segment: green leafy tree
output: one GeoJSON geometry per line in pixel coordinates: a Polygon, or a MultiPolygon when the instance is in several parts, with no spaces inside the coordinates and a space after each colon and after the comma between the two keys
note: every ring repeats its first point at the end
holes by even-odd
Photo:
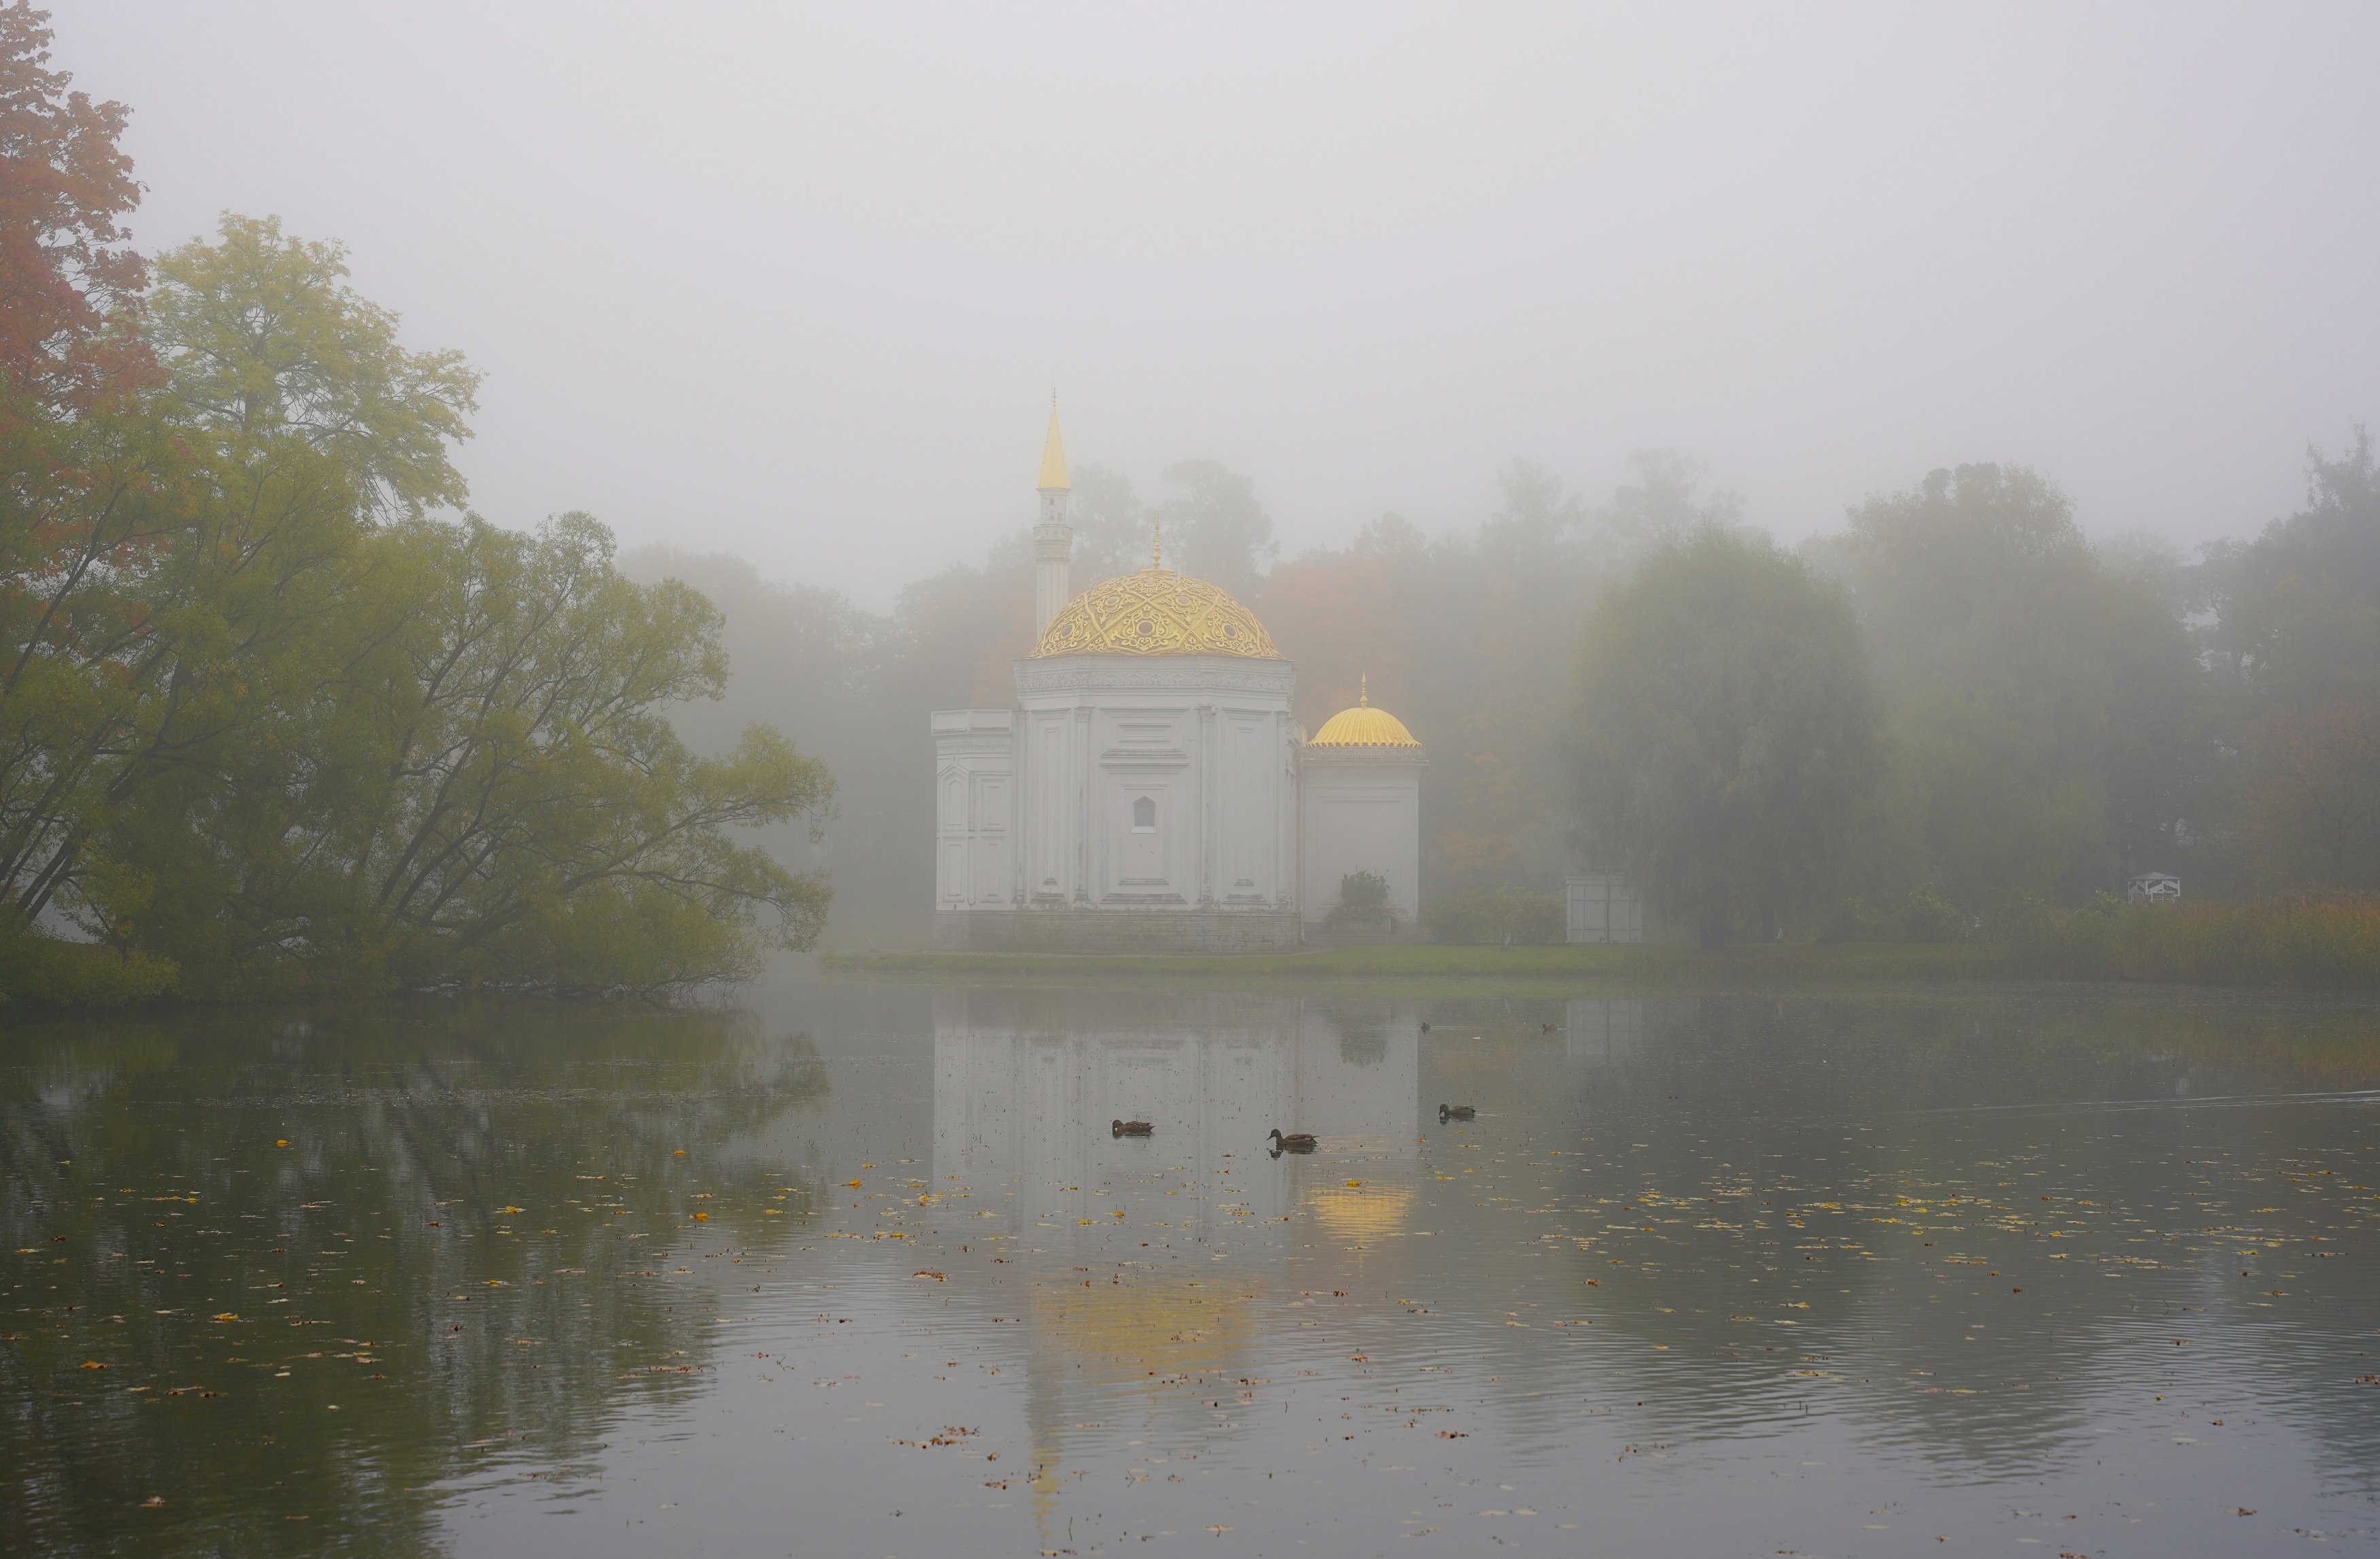
{"type": "Polygon", "coordinates": [[[2218,614],[2216,644],[2233,656],[2243,678],[2265,707],[2311,708],[2336,699],[2380,694],[2380,462],[2370,430],[2359,427],[2349,448],[2335,459],[2310,449],[2306,507],[2295,515],[2269,525],[2254,542],[2222,554],[2216,563],[2218,614]]]}
{"type": "Polygon", "coordinates": [[[227,784],[235,768],[287,748],[330,654],[323,638],[379,615],[362,554],[376,510],[459,500],[464,486],[443,453],[469,408],[477,377],[448,354],[409,355],[395,344],[395,321],[347,290],[339,250],[285,238],[275,222],[225,216],[216,243],[195,243],[163,257],[145,323],[164,383],[112,414],[153,457],[95,522],[121,528],[107,562],[58,591],[60,630],[36,648],[45,678],[11,703],[0,872],[22,916],[55,909],[121,946],[139,946],[161,867],[153,848],[126,850],[152,787],[181,794],[227,784]]]}
{"type": "Polygon", "coordinates": [[[1972,916],[2030,898],[2082,899],[2119,887],[2130,873],[2173,861],[2194,786],[2190,737],[2201,721],[2198,680],[2188,638],[2155,580],[2139,567],[2111,568],[2084,539],[2063,493],[2023,467],[1973,465],[1932,472],[1913,490],[1872,498],[1852,513],[1848,532],[1811,547],[1814,561],[1849,584],[1888,703],[1887,772],[1876,809],[1861,831],[1852,885],[1873,902],[1898,904],[1923,889],[1972,916]]]}
{"type": "Polygon", "coordinates": [[[1821,901],[1876,775],[1876,700],[1856,621],[1841,593],[1767,542],[1705,525],[1681,542],[1650,554],[1633,582],[1606,595],[1589,620],[1578,664],[1582,689],[1576,744],[1577,817],[1589,852],[1629,874],[1658,909],[1697,925],[1704,946],[1720,946],[1742,917],[1755,913],[1766,935],[1781,911],[1821,901]]]}
{"type": "Polygon", "coordinates": [[[811,945],[829,901],[824,880],[786,869],[736,831],[821,818],[833,793],[826,769],[758,725],[716,756],[695,756],[669,726],[669,705],[718,696],[727,676],[716,611],[684,584],[631,582],[613,567],[611,535],[586,516],[565,516],[531,536],[437,517],[467,495],[449,452],[468,432],[477,376],[455,354],[405,349],[395,317],[348,289],[340,250],[285,237],[275,221],[225,216],[215,238],[164,256],[143,323],[163,381],[104,410],[149,463],[111,496],[103,566],[60,575],[25,636],[0,737],[0,869],[21,939],[36,915],[62,916],[116,948],[178,962],[185,991],[229,996],[292,987],[365,991],[458,982],[556,989],[664,991],[752,971],[770,947],[811,945]]]}

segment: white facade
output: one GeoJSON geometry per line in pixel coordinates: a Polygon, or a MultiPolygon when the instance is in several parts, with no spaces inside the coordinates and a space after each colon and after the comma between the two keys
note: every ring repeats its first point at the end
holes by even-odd
{"type": "Polygon", "coordinates": [[[1400,931],[1417,927],[1421,906],[1418,893],[1421,772],[1426,762],[1419,749],[1318,747],[1306,748],[1302,759],[1303,908],[1307,922],[1319,923],[1338,906],[1342,878],[1363,871],[1385,877],[1389,886],[1388,908],[1400,931]]]}
{"type": "Polygon", "coordinates": [[[936,910],[961,911],[976,907],[1004,907],[1015,902],[1020,889],[1016,863],[1015,714],[1008,710],[937,711],[929,717],[937,758],[936,910]]]}
{"type": "MultiPolygon", "coordinates": [[[[1077,655],[1017,663],[1018,710],[939,711],[931,716],[937,760],[937,913],[1074,910],[1292,914],[1297,853],[1295,778],[1299,734],[1289,710],[1294,673],[1287,662],[1220,657],[1077,655]]],[[[984,944],[984,937],[950,928],[937,934],[947,944],[984,944]]]]}

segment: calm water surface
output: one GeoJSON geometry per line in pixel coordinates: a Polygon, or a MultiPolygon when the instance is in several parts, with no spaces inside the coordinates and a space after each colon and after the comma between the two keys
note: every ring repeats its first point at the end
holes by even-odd
{"type": "Polygon", "coordinates": [[[2380,1013],[2345,1002],[2022,988],[1916,996],[1551,1001],[969,991],[782,983],[735,1013],[628,1014],[496,1006],[357,1014],[218,1014],[15,1028],[1,1037],[0,1553],[151,1554],[1091,1554],[1184,1546],[1220,1554],[2221,1554],[2380,1547],[2380,1013]],[[1319,1136],[1311,1157],[1267,1153],[1271,1127],[1319,1136]],[[1150,1139],[1112,1138],[1116,1116],[1153,1121],[1150,1139]]]}

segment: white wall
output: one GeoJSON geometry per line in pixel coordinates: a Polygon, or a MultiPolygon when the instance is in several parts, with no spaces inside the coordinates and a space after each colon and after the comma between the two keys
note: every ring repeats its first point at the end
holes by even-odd
{"type": "Polygon", "coordinates": [[[1070,656],[1018,663],[1016,676],[1026,744],[1021,814],[1027,822],[1026,883],[1032,900],[1115,907],[1288,907],[1294,894],[1293,737],[1288,710],[1294,675],[1288,664],[1213,657],[1070,656]],[[1154,806],[1154,822],[1145,830],[1135,824],[1134,804],[1145,798],[1154,806]]]}
{"type": "Polygon", "coordinates": [[[1422,761],[1416,759],[1335,755],[1330,749],[1306,748],[1302,757],[1305,852],[1304,914],[1308,920],[1319,920],[1338,905],[1342,877],[1358,871],[1378,872],[1389,880],[1390,907],[1403,926],[1419,916],[1419,798],[1422,761]]]}
{"type": "Polygon", "coordinates": [[[1016,856],[1015,715],[1005,710],[934,711],[929,719],[936,749],[936,911],[948,912],[1012,905],[1018,888],[1016,856]]]}

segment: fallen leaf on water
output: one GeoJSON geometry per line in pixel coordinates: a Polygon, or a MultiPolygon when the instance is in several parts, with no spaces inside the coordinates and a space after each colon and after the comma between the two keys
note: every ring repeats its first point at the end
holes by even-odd
{"type": "Polygon", "coordinates": [[[913,1278],[931,1279],[938,1282],[946,1281],[946,1275],[941,1272],[927,1270],[920,1270],[912,1274],[913,1278]]]}
{"type": "Polygon", "coordinates": [[[165,1503],[161,1495],[152,1495],[142,1502],[141,1508],[158,1508],[163,1506],[165,1503]]]}
{"type": "Polygon", "coordinates": [[[848,1188],[856,1189],[860,1188],[862,1183],[859,1179],[856,1178],[854,1180],[844,1183],[848,1188]]]}
{"type": "Polygon", "coordinates": [[[708,1212],[698,1212],[693,1214],[694,1221],[700,1222],[707,1222],[709,1217],[708,1212]]]}
{"type": "Polygon", "coordinates": [[[87,1360],[79,1367],[85,1370],[103,1370],[109,1368],[107,1364],[95,1360],[87,1360]]]}

